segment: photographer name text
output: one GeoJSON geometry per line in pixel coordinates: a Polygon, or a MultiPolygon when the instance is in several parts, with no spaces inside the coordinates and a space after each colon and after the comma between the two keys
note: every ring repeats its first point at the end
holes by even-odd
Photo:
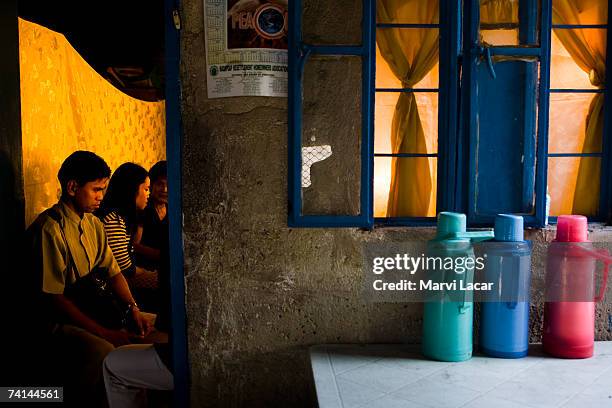
{"type": "Polygon", "coordinates": [[[493,289],[494,283],[490,282],[468,282],[461,280],[454,280],[450,282],[437,282],[433,280],[421,280],[417,282],[406,280],[402,280],[398,282],[386,282],[382,280],[375,280],[373,283],[374,290],[379,291],[395,291],[414,291],[418,290],[425,291],[454,291],[458,290],[469,291],[490,291],[493,289]]]}

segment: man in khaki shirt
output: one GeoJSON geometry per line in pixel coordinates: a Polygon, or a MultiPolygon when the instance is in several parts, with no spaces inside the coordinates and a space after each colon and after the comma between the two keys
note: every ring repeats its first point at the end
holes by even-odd
{"type": "Polygon", "coordinates": [[[131,343],[130,336],[126,331],[110,329],[101,325],[82,311],[64,294],[64,290],[76,280],[75,273],[82,277],[96,268],[108,269],[110,285],[117,297],[131,306],[131,312],[143,338],[150,330],[149,320],[140,312],[108,244],[103,224],[92,212],[99,208],[110,176],[110,169],[103,159],[91,152],[77,151],[70,155],[61,166],[58,175],[62,189],[61,199],[53,208],[42,213],[28,230],[31,239],[34,268],[39,277],[40,291],[51,321],[59,323],[54,326],[52,333],[60,353],[62,363],[66,363],[65,369],[68,373],[68,380],[85,395],[100,391],[102,368],[102,363],[106,355],[116,347],[131,343]],[[68,266],[71,262],[76,271],[68,266]]]}

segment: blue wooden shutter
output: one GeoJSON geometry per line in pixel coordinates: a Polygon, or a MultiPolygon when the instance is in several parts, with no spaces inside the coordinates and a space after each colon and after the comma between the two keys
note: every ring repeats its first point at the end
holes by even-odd
{"type": "Polygon", "coordinates": [[[548,123],[548,102],[550,23],[550,1],[542,1],[539,20],[537,0],[520,0],[519,27],[520,46],[491,46],[480,42],[479,0],[471,0],[466,10],[466,23],[464,33],[464,50],[463,103],[464,111],[463,160],[466,177],[462,190],[468,210],[468,220],[473,225],[490,225],[497,213],[516,213],[524,216],[527,226],[543,226],[545,213],[546,163],[548,123]],[[539,43],[534,45],[538,30],[540,34],[539,43]]]}

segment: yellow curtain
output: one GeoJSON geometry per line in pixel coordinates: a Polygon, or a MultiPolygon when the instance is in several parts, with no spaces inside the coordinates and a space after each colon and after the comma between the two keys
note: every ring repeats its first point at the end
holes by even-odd
{"type": "Polygon", "coordinates": [[[514,23],[518,23],[518,0],[482,0],[480,7],[480,23],[498,24],[507,23],[505,24],[514,23]]]}
{"type": "MultiPolygon", "coordinates": [[[[572,58],[581,69],[589,74],[589,79],[594,86],[602,87],[605,83],[606,30],[592,29],[556,29],[555,33],[572,58]]],[[[593,215],[597,213],[599,197],[600,164],[597,159],[580,160],[572,211],[575,214],[593,215]]],[[[607,22],[607,7],[602,0],[553,0],[553,24],[588,24],[594,21],[601,22],[607,22]]],[[[596,94],[591,103],[586,122],[586,133],[582,153],[601,151],[603,131],[603,106],[604,98],[603,94],[596,94]]]]}
{"type": "MultiPolygon", "coordinates": [[[[377,43],[382,55],[394,74],[401,82],[403,87],[410,88],[419,82],[437,63],[439,50],[439,32],[435,29],[392,29],[386,28],[377,30],[377,43]]],[[[391,180],[387,210],[387,216],[435,216],[435,203],[436,175],[430,167],[428,158],[397,159],[393,158],[391,180]]],[[[427,145],[417,106],[415,95],[411,93],[401,93],[394,111],[391,130],[391,144],[393,153],[427,153],[427,145]]],[[[417,0],[377,0],[377,21],[391,22],[412,21],[418,16],[418,23],[437,23],[439,16],[439,1],[417,0]]]]}
{"type": "Polygon", "coordinates": [[[133,161],[148,168],[156,162],[165,158],[165,102],[146,102],[131,97],[118,90],[93,70],[62,35],[39,25],[19,19],[20,77],[24,185],[26,208],[26,224],[31,223],[38,213],[54,204],[58,200],[60,188],[56,173],[64,159],[72,152],[80,149],[91,150],[104,158],[113,170],[126,161],[133,161]]]}

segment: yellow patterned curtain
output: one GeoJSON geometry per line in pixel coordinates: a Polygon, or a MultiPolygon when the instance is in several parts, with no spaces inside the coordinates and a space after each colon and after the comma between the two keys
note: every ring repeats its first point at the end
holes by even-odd
{"type": "Polygon", "coordinates": [[[480,7],[480,22],[490,24],[501,24],[518,23],[518,0],[482,0],[480,7]]]}
{"type": "MultiPolygon", "coordinates": [[[[600,88],[604,86],[605,82],[606,30],[592,29],[555,29],[555,33],[574,61],[583,71],[589,74],[589,79],[593,85],[600,88]]],[[[573,214],[593,215],[597,213],[599,199],[600,163],[593,159],[580,160],[572,210],[573,214]]],[[[553,24],[588,24],[593,21],[607,22],[607,2],[600,0],[553,0],[553,24]]],[[[586,133],[582,153],[601,152],[603,129],[603,111],[604,97],[601,93],[595,95],[590,105],[586,122],[586,133]]]]}
{"type": "MultiPolygon", "coordinates": [[[[439,31],[430,29],[387,29],[377,30],[377,44],[383,57],[396,77],[400,80],[404,88],[411,88],[421,80],[437,64],[439,51],[439,31]]],[[[393,158],[390,189],[387,210],[387,217],[406,216],[435,216],[435,190],[436,186],[435,173],[431,171],[428,158],[401,159],[393,158]]],[[[401,93],[394,111],[391,130],[391,144],[393,153],[427,153],[427,146],[414,93],[401,93]]],[[[419,23],[438,23],[439,1],[419,0],[377,0],[377,21],[413,21],[417,15],[419,23]]]]}
{"type": "Polygon", "coordinates": [[[20,75],[24,185],[26,204],[26,224],[32,222],[36,215],[56,202],[59,196],[60,187],[57,178],[57,172],[63,160],[72,152],[79,149],[90,150],[102,156],[113,170],[126,161],[133,161],[148,168],[156,162],[165,158],[165,102],[147,102],[135,99],[119,91],[92,69],[63,36],[44,27],[19,19],[20,75]]]}

